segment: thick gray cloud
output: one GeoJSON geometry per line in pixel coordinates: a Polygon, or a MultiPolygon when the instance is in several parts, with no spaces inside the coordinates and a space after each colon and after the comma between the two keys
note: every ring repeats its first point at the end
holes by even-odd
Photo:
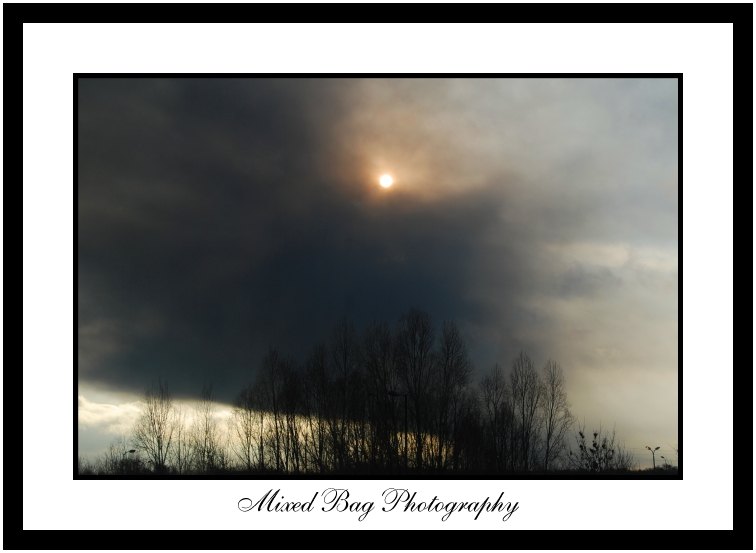
{"type": "Polygon", "coordinates": [[[565,366],[576,411],[588,420],[624,424],[629,434],[650,427],[665,440],[677,440],[677,82],[671,79],[83,79],[79,81],[79,381],[103,388],[140,391],[162,376],[179,395],[197,394],[204,382],[212,382],[221,399],[229,399],[251,377],[266,346],[275,344],[300,357],[345,314],[361,325],[373,319],[394,321],[411,305],[428,310],[436,320],[456,319],[464,330],[479,371],[497,362],[506,365],[524,347],[539,364],[553,356],[565,366]],[[392,172],[397,182],[388,192],[376,186],[381,172],[392,172]]]}

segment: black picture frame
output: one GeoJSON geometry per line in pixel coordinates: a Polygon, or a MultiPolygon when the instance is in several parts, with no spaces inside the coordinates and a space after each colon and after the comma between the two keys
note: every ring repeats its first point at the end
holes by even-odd
{"type": "MultiPolygon", "coordinates": [[[[734,509],[734,529],[730,531],[678,531],[672,530],[602,531],[517,531],[504,537],[487,530],[468,535],[468,531],[425,532],[417,537],[417,531],[366,531],[302,531],[288,532],[283,540],[279,532],[258,530],[265,533],[263,538],[244,531],[183,531],[23,530],[22,504],[31,501],[46,503],[52,508],[64,508],[65,498],[24,498],[22,484],[23,465],[21,455],[6,455],[4,470],[4,549],[97,549],[129,547],[135,549],[153,548],[161,542],[177,549],[324,548],[342,549],[407,547],[411,543],[422,543],[424,548],[449,549],[474,547],[480,548],[553,549],[633,549],[647,548],[734,549],[752,549],[752,487],[738,484],[733,490],[734,505],[745,506],[734,509]]],[[[189,5],[177,10],[162,10],[160,5],[129,6],[127,11],[116,5],[38,5],[6,4],[3,8],[4,18],[5,130],[5,182],[11,183],[19,168],[22,147],[18,137],[23,126],[22,60],[21,55],[23,23],[62,22],[102,23],[109,22],[258,22],[259,10],[243,5],[189,5]]],[[[591,22],[598,25],[613,22],[660,22],[733,23],[735,71],[734,75],[735,135],[735,167],[740,181],[753,182],[751,166],[745,160],[752,150],[752,5],[723,5],[589,6],[550,6],[547,10],[538,6],[519,5],[509,16],[512,23],[543,22],[591,22]]],[[[7,369],[4,373],[4,444],[6,453],[14,452],[23,441],[22,427],[18,422],[18,402],[12,400],[23,385],[23,374],[7,369]]],[[[738,404],[752,404],[752,372],[734,371],[734,394],[738,404]]],[[[738,479],[752,474],[752,448],[740,447],[733,461],[738,479]]],[[[734,436],[752,435],[752,419],[733,416],[734,436]]],[[[460,12],[450,8],[434,10],[436,17],[460,22],[460,12]]],[[[354,21],[360,9],[339,9],[339,19],[354,21]]],[[[751,210],[753,191],[751,187],[748,199],[737,204],[751,210]]],[[[474,21],[490,19],[469,11],[467,16],[474,21]]],[[[752,279],[752,266],[750,262],[747,268],[737,271],[752,279]]],[[[8,200],[12,188],[8,186],[5,193],[8,200]]],[[[281,9],[277,13],[292,17],[281,9]]]]}

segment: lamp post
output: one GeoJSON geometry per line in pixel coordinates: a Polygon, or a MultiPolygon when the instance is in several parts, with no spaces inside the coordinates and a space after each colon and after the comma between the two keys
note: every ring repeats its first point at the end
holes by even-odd
{"type": "Polygon", "coordinates": [[[132,454],[136,452],[136,449],[129,449],[131,450],[127,450],[122,453],[122,459],[121,463],[122,467],[124,470],[125,473],[126,471],[126,460],[125,458],[126,454],[132,454]]]}
{"type": "Polygon", "coordinates": [[[660,449],[660,446],[656,446],[656,447],[652,449],[651,447],[647,445],[646,448],[647,449],[651,452],[652,456],[653,469],[655,469],[655,452],[660,449]]]}
{"type": "Polygon", "coordinates": [[[407,393],[401,393],[391,390],[387,392],[389,396],[394,397],[398,397],[400,396],[404,398],[404,458],[405,472],[408,468],[408,447],[407,443],[408,427],[407,428],[408,422],[407,395],[407,393]]]}

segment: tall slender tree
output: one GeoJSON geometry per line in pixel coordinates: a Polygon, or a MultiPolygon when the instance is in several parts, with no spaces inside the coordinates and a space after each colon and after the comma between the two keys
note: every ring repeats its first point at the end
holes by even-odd
{"type": "Polygon", "coordinates": [[[434,339],[434,330],[429,314],[416,309],[412,309],[400,318],[396,348],[398,369],[403,380],[411,407],[415,466],[416,470],[421,470],[423,466],[424,450],[428,424],[428,412],[430,400],[430,385],[434,360],[432,354],[434,339]]]}
{"type": "Polygon", "coordinates": [[[232,412],[232,426],[234,439],[232,448],[239,461],[248,473],[253,470],[257,453],[257,431],[258,417],[253,387],[249,384],[238,396],[232,412]]]}
{"type": "Polygon", "coordinates": [[[176,425],[173,400],[164,382],[159,380],[157,387],[146,391],[144,397],[142,410],[136,422],[133,433],[134,442],[137,449],[146,455],[155,472],[167,472],[167,460],[170,453],[176,425]]]}
{"type": "Polygon", "coordinates": [[[191,435],[194,465],[196,470],[200,472],[212,472],[222,468],[226,462],[223,441],[216,417],[216,409],[213,396],[212,386],[208,384],[203,387],[201,397],[195,406],[194,417],[191,435]]]}
{"type": "Polygon", "coordinates": [[[544,471],[553,467],[554,463],[560,460],[566,448],[566,438],[573,423],[573,418],[568,404],[563,371],[560,365],[554,361],[550,360],[545,365],[543,373],[542,416],[544,431],[543,464],[544,471]]]}
{"type": "Polygon", "coordinates": [[[435,446],[435,468],[439,470],[444,468],[445,462],[451,447],[450,441],[455,432],[455,428],[458,421],[461,399],[468,382],[471,366],[468,356],[466,345],[458,328],[453,321],[445,321],[442,326],[437,356],[436,371],[435,434],[433,442],[435,446]]]}
{"type": "Polygon", "coordinates": [[[520,470],[528,471],[532,469],[534,454],[537,444],[541,421],[538,410],[543,392],[542,384],[532,361],[525,353],[521,352],[514,362],[511,377],[511,387],[514,413],[516,422],[519,445],[520,470]]]}

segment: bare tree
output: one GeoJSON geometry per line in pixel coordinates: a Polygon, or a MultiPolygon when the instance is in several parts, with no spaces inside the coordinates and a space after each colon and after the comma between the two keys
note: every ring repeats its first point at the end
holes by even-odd
{"type": "Polygon", "coordinates": [[[281,392],[281,401],[283,428],[283,459],[285,470],[299,472],[303,463],[302,438],[300,430],[299,417],[301,411],[302,397],[303,393],[301,384],[302,376],[292,362],[288,361],[282,365],[282,374],[283,384],[281,392]]]}
{"type": "Polygon", "coordinates": [[[484,440],[482,434],[482,423],[478,399],[473,393],[469,392],[462,397],[459,421],[454,438],[454,466],[463,471],[479,471],[484,464],[482,444],[484,440]]]}
{"type": "Polygon", "coordinates": [[[592,432],[592,438],[587,437],[583,424],[578,429],[576,436],[577,452],[569,451],[569,460],[572,468],[582,471],[591,472],[625,472],[637,468],[631,453],[625,449],[623,445],[617,441],[615,431],[608,433],[600,427],[592,432]]]}
{"type": "MultiPolygon", "coordinates": [[[[263,408],[273,416],[273,427],[266,432],[263,418],[261,418],[261,432],[268,434],[267,438],[273,450],[276,470],[281,470],[282,466],[281,443],[282,432],[281,409],[280,403],[281,399],[281,392],[283,385],[282,370],[281,366],[283,361],[278,349],[271,347],[263,359],[262,368],[257,377],[256,387],[260,390],[263,408]]],[[[261,453],[265,450],[263,444],[261,453]]],[[[264,464],[264,457],[260,458],[264,464]]]]}
{"type": "Polygon", "coordinates": [[[133,434],[134,442],[137,448],[146,455],[155,472],[165,472],[167,468],[167,460],[170,453],[176,425],[173,400],[164,383],[159,381],[157,389],[151,389],[145,392],[142,411],[136,422],[133,434]]]}
{"type": "Polygon", "coordinates": [[[91,462],[87,459],[80,456],[78,456],[77,461],[77,473],[80,475],[97,475],[97,470],[96,465],[91,462]]]}
{"type": "Polygon", "coordinates": [[[225,463],[225,454],[215,415],[215,406],[213,400],[212,387],[207,385],[203,387],[201,399],[196,405],[191,437],[194,466],[198,472],[211,472],[223,467],[225,463]]]}
{"type": "Polygon", "coordinates": [[[334,399],[339,408],[335,418],[330,421],[332,442],[338,469],[344,469],[352,459],[353,423],[354,413],[349,412],[355,408],[354,391],[350,385],[354,373],[358,370],[361,355],[355,327],[348,319],[342,318],[335,327],[332,336],[330,352],[334,379],[333,384],[334,399]]]}
{"type": "Polygon", "coordinates": [[[576,453],[565,456],[565,438],[573,425],[563,371],[556,362],[549,360],[540,372],[524,352],[515,359],[509,375],[497,364],[474,389],[469,384],[472,367],[463,337],[454,322],[443,322],[437,341],[430,315],[414,308],[402,316],[394,333],[386,323],[373,323],[359,340],[354,325],[344,318],[335,327],[327,346],[318,345],[302,366],[271,347],[263,359],[255,381],[237,396],[228,424],[220,429],[211,387],[205,387],[193,413],[186,413],[190,428],[179,405],[174,403],[162,382],[144,395],[143,409],[134,428],[133,442],[114,445],[95,466],[80,460],[80,471],[101,474],[145,471],[144,460],[155,471],[208,473],[227,469],[231,462],[249,472],[255,469],[294,473],[309,472],[395,471],[407,466],[416,471],[514,472],[541,469],[547,471],[566,466],[592,472],[633,470],[633,458],[615,439],[614,433],[595,432],[592,439],[580,429],[576,453]]]}
{"type": "Polygon", "coordinates": [[[187,428],[184,410],[178,403],[174,408],[174,419],[175,423],[174,440],[174,445],[172,449],[171,460],[172,468],[179,474],[183,474],[189,471],[192,465],[192,445],[189,433],[189,429],[187,428]]]}
{"type": "Polygon", "coordinates": [[[438,352],[436,356],[437,363],[436,386],[437,392],[436,403],[436,424],[435,435],[436,454],[435,464],[437,469],[443,469],[447,454],[451,449],[450,441],[455,431],[455,427],[458,421],[461,399],[469,378],[471,366],[468,356],[466,345],[456,324],[450,321],[444,321],[442,328],[438,352]]]}
{"type": "Polygon", "coordinates": [[[565,388],[564,375],[560,365],[550,359],[544,367],[542,404],[544,433],[544,445],[543,458],[544,470],[549,470],[556,461],[560,459],[566,448],[565,439],[573,423],[573,418],[570,411],[565,388]]]}
{"type": "Polygon", "coordinates": [[[434,340],[434,331],[430,316],[426,313],[416,309],[412,309],[400,319],[396,348],[398,370],[403,380],[411,407],[413,421],[415,457],[415,469],[420,470],[423,465],[424,447],[428,423],[427,416],[430,400],[430,387],[433,364],[432,352],[434,340]]]}
{"type": "Polygon", "coordinates": [[[393,394],[397,393],[399,387],[396,366],[394,362],[394,346],[390,328],[386,323],[374,323],[367,328],[364,338],[364,364],[366,371],[366,385],[369,390],[369,422],[372,433],[370,444],[369,460],[374,465],[379,464],[396,466],[399,460],[398,449],[398,421],[393,394]]]}
{"type": "Polygon", "coordinates": [[[326,349],[322,343],[314,348],[307,361],[305,380],[306,384],[305,388],[306,416],[309,439],[310,458],[316,469],[320,472],[326,472],[328,465],[328,422],[333,413],[333,406],[330,400],[330,385],[328,375],[328,357],[326,349]]]}
{"type": "Polygon", "coordinates": [[[529,471],[531,467],[541,422],[538,411],[542,393],[542,384],[531,359],[522,351],[515,360],[511,377],[511,386],[514,412],[519,440],[520,466],[522,470],[529,471]]]}
{"type": "Polygon", "coordinates": [[[136,450],[131,448],[126,437],[122,436],[111,442],[106,450],[90,467],[92,472],[100,475],[137,473],[141,471],[141,461],[136,450]]]}
{"type": "Polygon", "coordinates": [[[233,450],[239,460],[247,471],[251,472],[254,466],[256,455],[258,414],[256,414],[254,392],[253,387],[250,385],[241,392],[238,397],[232,413],[232,431],[236,439],[233,446],[233,450]]]}
{"type": "Polygon", "coordinates": [[[257,411],[257,439],[258,449],[257,462],[260,470],[265,470],[265,423],[267,414],[265,409],[266,405],[266,392],[263,381],[259,379],[252,385],[251,394],[251,399],[257,411]]]}
{"type": "Polygon", "coordinates": [[[481,382],[484,416],[483,427],[487,442],[486,449],[493,469],[497,471],[505,470],[508,463],[510,469],[514,463],[512,456],[512,447],[514,440],[514,431],[511,394],[500,365],[496,364],[481,382]]]}

